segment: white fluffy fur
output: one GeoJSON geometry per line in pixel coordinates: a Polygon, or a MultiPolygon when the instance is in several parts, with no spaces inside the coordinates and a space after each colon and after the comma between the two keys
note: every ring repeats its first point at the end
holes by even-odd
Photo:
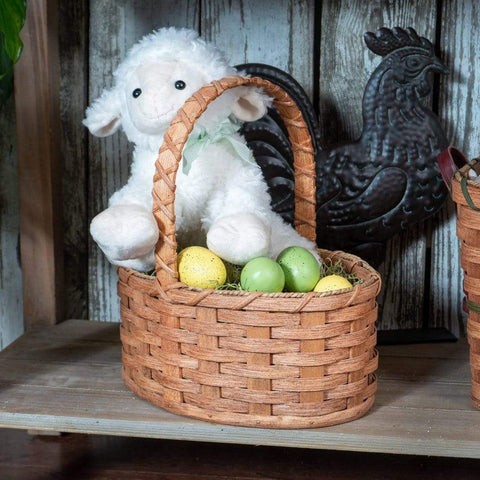
{"type": "MultiPolygon", "coordinates": [[[[109,136],[121,126],[130,141],[135,144],[131,174],[127,184],[109,199],[109,208],[92,219],[90,232],[111,263],[146,271],[154,267],[153,248],[158,239],[158,231],[152,212],[152,181],[154,173],[154,164],[166,130],[177,111],[192,94],[206,83],[236,73],[217,49],[201,40],[193,30],[166,28],[146,36],[132,48],[114,74],[114,86],[105,92],[87,109],[84,123],[95,136],[109,136]],[[186,89],[178,90],[173,86],[178,79],[186,83],[186,89]],[[143,92],[135,99],[131,93],[138,87],[143,92]]],[[[177,172],[175,205],[177,237],[180,246],[205,245],[224,259],[240,265],[259,255],[268,255],[273,258],[286,246],[299,245],[314,251],[314,245],[302,237],[270,209],[270,198],[260,168],[239,158],[235,151],[224,144],[212,144],[202,152],[185,175],[180,167],[177,172]]],[[[209,131],[232,114],[242,121],[256,120],[264,115],[271,100],[257,90],[241,87],[227,92],[212,103],[198,122],[209,131]]],[[[245,142],[243,137],[235,134],[238,140],[245,142]]]]}

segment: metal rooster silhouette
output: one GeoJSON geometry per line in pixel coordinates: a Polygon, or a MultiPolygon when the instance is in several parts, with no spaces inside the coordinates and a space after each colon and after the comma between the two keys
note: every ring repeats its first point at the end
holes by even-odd
{"type": "MultiPolygon", "coordinates": [[[[317,195],[317,244],[323,248],[345,250],[359,255],[376,266],[383,260],[386,240],[412,223],[420,221],[438,210],[446,197],[446,192],[436,161],[437,155],[447,147],[448,141],[437,117],[421,100],[431,92],[431,72],[447,73],[447,69],[435,55],[433,46],[429,40],[420,36],[411,28],[404,29],[397,27],[392,29],[382,28],[375,33],[367,32],[364,36],[367,48],[384,58],[368,81],[363,98],[363,132],[357,141],[336,147],[328,151],[320,148],[320,135],[317,117],[305,92],[289,74],[273,67],[260,64],[247,64],[236,67],[248,73],[268,79],[284,88],[297,103],[308,123],[316,153],[317,195]]],[[[244,125],[244,133],[269,185],[273,207],[289,222],[293,217],[293,180],[292,157],[283,123],[275,110],[271,109],[265,119],[244,125]]]]}

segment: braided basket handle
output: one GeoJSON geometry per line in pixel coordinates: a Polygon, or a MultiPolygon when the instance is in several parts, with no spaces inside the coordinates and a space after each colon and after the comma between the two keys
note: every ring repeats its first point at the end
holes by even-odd
{"type": "Polygon", "coordinates": [[[469,207],[475,211],[480,212],[480,208],[475,205],[468,190],[468,178],[464,176],[463,176],[460,183],[461,185],[462,192],[467,203],[469,207]]]}
{"type": "Polygon", "coordinates": [[[310,240],[315,242],[315,172],[314,153],[308,128],[300,111],[291,98],[278,86],[264,79],[253,77],[230,76],[206,85],[191,96],[177,113],[164,136],[164,141],[160,149],[156,164],[156,172],[154,177],[153,194],[154,201],[153,212],[159,228],[160,236],[155,250],[157,283],[162,292],[178,284],[176,231],[174,207],[176,174],[182,159],[182,151],[195,122],[205,111],[210,103],[222,94],[225,90],[241,86],[261,87],[270,96],[274,98],[274,104],[278,110],[287,129],[293,152],[295,177],[295,226],[298,232],[310,240]]]}

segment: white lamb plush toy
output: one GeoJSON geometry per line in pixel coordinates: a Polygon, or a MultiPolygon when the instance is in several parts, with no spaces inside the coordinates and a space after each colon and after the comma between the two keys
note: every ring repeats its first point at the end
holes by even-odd
{"type": "MultiPolygon", "coordinates": [[[[87,109],[84,123],[92,134],[101,137],[111,135],[121,126],[130,141],[135,144],[131,174],[127,184],[109,198],[109,207],[92,220],[89,231],[112,264],[147,271],[155,268],[154,247],[158,239],[158,228],[152,212],[152,189],[155,164],[164,134],[177,111],[192,94],[207,83],[237,73],[214,46],[201,40],[193,30],[165,28],[146,36],[131,49],[114,74],[114,86],[106,91],[87,109]]],[[[256,89],[240,87],[228,91],[212,103],[198,121],[184,149],[183,159],[177,173],[175,208],[178,246],[204,245],[226,261],[241,265],[258,256],[266,255],[275,258],[286,246],[299,245],[315,252],[314,244],[302,237],[278,215],[271,210],[269,194],[261,170],[254,160],[244,138],[237,133],[242,121],[252,121],[263,117],[271,100],[256,89]]]]}

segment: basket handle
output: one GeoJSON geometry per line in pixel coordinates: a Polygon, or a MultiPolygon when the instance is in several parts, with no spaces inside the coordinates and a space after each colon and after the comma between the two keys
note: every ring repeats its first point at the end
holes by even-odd
{"type": "Polygon", "coordinates": [[[155,249],[157,285],[164,292],[172,288],[183,286],[178,280],[176,231],[174,207],[176,174],[182,158],[182,151],[195,122],[205,111],[210,103],[222,94],[226,90],[240,86],[260,87],[270,96],[274,98],[274,104],[277,108],[287,129],[293,152],[295,177],[295,226],[298,232],[310,240],[315,242],[315,171],[314,152],[308,128],[300,111],[289,95],[278,86],[264,79],[252,77],[229,76],[204,86],[190,97],[180,109],[167,130],[155,164],[156,168],[152,195],[154,199],[153,213],[159,227],[160,237],[155,249]]]}
{"type": "Polygon", "coordinates": [[[464,196],[465,200],[470,208],[471,208],[475,211],[480,211],[480,208],[475,205],[471,197],[467,187],[468,183],[468,179],[466,176],[462,176],[460,183],[462,192],[464,196]]]}
{"type": "Polygon", "coordinates": [[[468,161],[464,154],[459,150],[453,146],[449,146],[446,150],[442,151],[437,157],[437,162],[444,182],[449,191],[451,191],[451,184],[454,174],[468,163],[468,161]]]}

